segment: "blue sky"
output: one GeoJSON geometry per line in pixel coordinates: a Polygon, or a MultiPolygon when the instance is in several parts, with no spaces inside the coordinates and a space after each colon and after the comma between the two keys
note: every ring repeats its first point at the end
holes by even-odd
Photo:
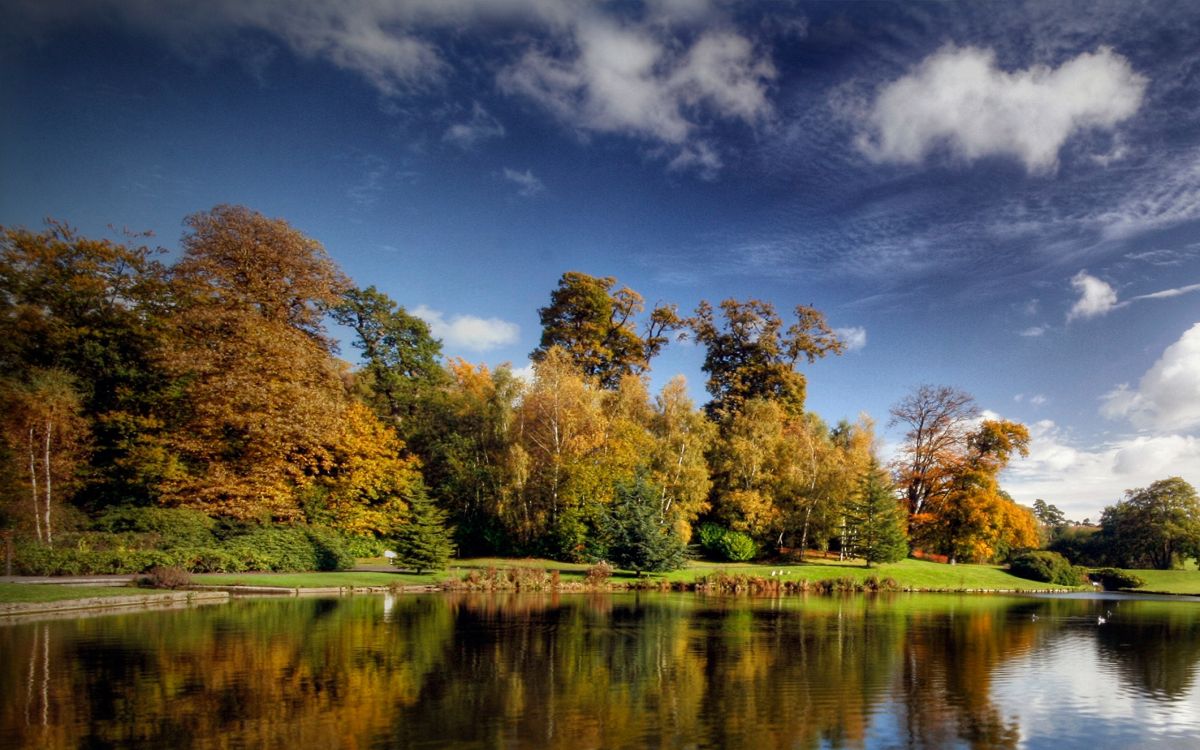
{"type": "MultiPolygon", "coordinates": [[[[64,219],[93,235],[114,227],[153,231],[164,247],[176,247],[184,215],[222,203],[240,203],[290,222],[322,243],[358,284],[374,284],[433,324],[449,355],[521,367],[540,336],[536,312],[564,270],[611,275],[648,298],[691,310],[700,299],[762,297],[783,309],[813,303],[856,345],[846,354],[808,367],[810,407],[830,421],[870,413],[891,450],[899,436],[886,427],[888,408],[921,382],[967,389],[990,412],[1031,425],[1034,453],[1008,471],[1004,485],[1023,503],[1042,496],[1076,518],[1094,517],[1124,491],[1176,473],[1200,485],[1200,99],[1200,7],[1192,3],[743,3],[672,0],[585,3],[568,0],[370,0],[336,3],[295,0],[137,1],[7,0],[0,11],[0,224],[35,227],[46,217],[64,219]]],[[[700,350],[680,343],[655,361],[653,386],[681,372],[704,401],[700,350]]]]}

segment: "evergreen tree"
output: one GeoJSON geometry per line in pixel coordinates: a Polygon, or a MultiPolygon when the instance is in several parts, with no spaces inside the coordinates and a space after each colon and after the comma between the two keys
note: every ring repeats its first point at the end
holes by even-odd
{"type": "Polygon", "coordinates": [[[414,569],[419,575],[425,571],[445,569],[448,560],[454,553],[453,530],[446,525],[447,515],[445,511],[437,507],[423,491],[411,500],[408,523],[400,528],[395,537],[396,557],[391,561],[395,566],[414,569]]]}
{"type": "Polygon", "coordinates": [[[851,552],[864,558],[869,566],[878,563],[889,563],[899,561],[907,555],[907,538],[904,528],[904,512],[896,497],[894,485],[874,460],[861,480],[858,494],[847,506],[847,523],[851,544],[851,552]]]}
{"type": "Polygon", "coordinates": [[[686,560],[684,541],[674,532],[671,524],[663,520],[659,503],[660,491],[640,476],[636,480],[616,484],[614,501],[608,517],[608,557],[618,567],[637,572],[664,572],[681,568],[686,560]]]}

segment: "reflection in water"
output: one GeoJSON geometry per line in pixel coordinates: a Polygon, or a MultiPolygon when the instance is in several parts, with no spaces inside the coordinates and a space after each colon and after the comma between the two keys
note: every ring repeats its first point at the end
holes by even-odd
{"type": "Polygon", "coordinates": [[[237,601],[223,607],[0,626],[0,746],[468,747],[612,748],[616,747],[911,748],[1120,747],[1148,733],[1147,715],[1170,736],[1200,735],[1196,681],[1200,649],[1200,609],[1191,603],[1126,601],[1103,628],[1094,619],[1105,602],[917,595],[791,598],[779,600],[708,599],[685,595],[455,595],[237,601]],[[1120,682],[1103,715],[1087,706],[1087,680],[1120,682]],[[1111,722],[1100,736],[1064,715],[1111,722]]]}

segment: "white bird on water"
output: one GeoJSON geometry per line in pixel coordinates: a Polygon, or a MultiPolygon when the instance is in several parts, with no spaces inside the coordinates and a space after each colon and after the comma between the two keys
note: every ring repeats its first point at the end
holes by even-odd
{"type": "Polygon", "coordinates": [[[1107,621],[1105,617],[1103,616],[1098,616],[1097,621],[1097,625],[1102,625],[1106,623],[1107,621]]]}

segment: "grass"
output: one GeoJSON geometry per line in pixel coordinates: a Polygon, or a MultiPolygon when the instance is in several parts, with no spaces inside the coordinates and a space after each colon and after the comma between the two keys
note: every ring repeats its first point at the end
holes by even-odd
{"type": "Polygon", "coordinates": [[[191,577],[194,584],[224,586],[246,585],[251,586],[266,586],[292,588],[364,587],[403,585],[421,585],[434,583],[446,577],[447,572],[426,573],[421,575],[399,572],[338,571],[338,572],[196,574],[191,577]]]}
{"type": "Polygon", "coordinates": [[[64,601],[100,597],[127,596],[152,593],[157,593],[153,590],[114,586],[74,586],[58,584],[34,584],[0,583],[0,603],[36,603],[64,601]]]}
{"type": "Polygon", "coordinates": [[[1192,595],[1200,595],[1200,573],[1194,569],[1170,570],[1148,570],[1139,569],[1127,571],[1145,580],[1145,585],[1132,591],[1143,593],[1185,594],[1192,595]]]}

